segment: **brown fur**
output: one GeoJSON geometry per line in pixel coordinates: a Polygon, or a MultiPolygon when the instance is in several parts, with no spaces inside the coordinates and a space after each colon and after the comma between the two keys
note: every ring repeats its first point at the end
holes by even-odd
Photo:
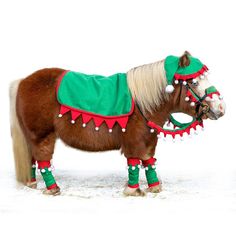
{"type": "MultiPolygon", "coordinates": [[[[94,130],[95,127],[93,122],[89,122],[86,128],[82,128],[82,121],[80,117],[73,126],[70,122],[70,116],[68,113],[59,119],[58,117],[60,105],[57,101],[56,94],[56,89],[58,77],[64,70],[55,68],[43,69],[36,72],[21,81],[19,87],[16,101],[17,115],[22,129],[27,140],[32,157],[36,160],[40,161],[47,160],[51,160],[53,154],[55,141],[58,137],[65,142],[69,146],[86,151],[100,151],[120,149],[126,158],[135,157],[144,160],[148,159],[154,155],[157,142],[157,138],[155,133],[150,133],[150,129],[147,126],[144,118],[136,107],[128,122],[126,133],[123,133],[117,123],[110,134],[105,124],[101,126],[99,131],[94,130]]],[[[169,100],[157,108],[151,113],[146,113],[146,117],[162,126],[169,116],[171,112],[183,111],[193,115],[194,109],[189,107],[184,101],[185,92],[185,88],[181,89],[178,85],[169,100]]]]}
{"type": "Polygon", "coordinates": [[[179,62],[179,66],[181,67],[185,67],[189,66],[190,63],[189,56],[191,56],[189,52],[187,51],[185,51],[183,55],[180,57],[179,62]]]}

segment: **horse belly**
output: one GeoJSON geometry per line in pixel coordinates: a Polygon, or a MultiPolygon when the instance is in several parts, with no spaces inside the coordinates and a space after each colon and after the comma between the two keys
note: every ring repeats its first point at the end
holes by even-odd
{"type": "Polygon", "coordinates": [[[96,132],[95,127],[91,120],[84,129],[82,126],[82,122],[80,118],[78,118],[75,124],[71,124],[69,114],[65,114],[62,118],[56,118],[55,122],[54,122],[57,135],[63,142],[72,147],[83,150],[88,151],[103,151],[119,149],[121,148],[118,127],[115,127],[112,133],[109,133],[107,128],[105,124],[101,125],[100,129],[96,132]]]}

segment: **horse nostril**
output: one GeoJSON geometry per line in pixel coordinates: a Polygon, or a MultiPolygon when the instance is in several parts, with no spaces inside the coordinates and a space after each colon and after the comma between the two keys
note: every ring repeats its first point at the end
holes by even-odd
{"type": "Polygon", "coordinates": [[[223,114],[224,111],[224,108],[222,104],[220,104],[218,108],[219,108],[219,112],[220,110],[223,114]]]}

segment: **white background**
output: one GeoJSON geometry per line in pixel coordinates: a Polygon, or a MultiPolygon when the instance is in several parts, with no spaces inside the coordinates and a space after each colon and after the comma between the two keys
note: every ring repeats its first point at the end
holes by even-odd
{"type": "MultiPolygon", "coordinates": [[[[235,63],[236,43],[235,26],[236,18],[234,1],[208,1],[204,0],[192,1],[145,0],[141,1],[70,0],[64,1],[0,0],[0,64],[1,74],[0,99],[1,103],[0,126],[0,235],[11,235],[15,233],[38,234],[99,235],[147,234],[166,235],[235,235],[236,199],[236,190],[235,119],[235,63]],[[180,56],[186,49],[194,56],[200,58],[211,70],[210,80],[223,95],[227,105],[226,116],[217,121],[205,121],[206,131],[183,143],[159,142],[156,155],[158,162],[158,169],[163,181],[164,191],[158,195],[149,194],[144,198],[124,198],[121,193],[126,180],[125,159],[117,152],[95,153],[87,153],[73,150],[58,142],[54,158],[55,175],[62,189],[62,195],[58,197],[46,197],[41,194],[43,183],[39,182],[39,190],[30,190],[16,184],[14,177],[14,169],[9,128],[9,119],[8,88],[11,81],[19,78],[23,78],[38,69],[48,67],[59,67],[82,72],[108,75],[118,72],[125,72],[135,66],[160,60],[171,54],[180,56]]],[[[142,171],[141,178],[142,189],[146,187],[142,171]]]]}

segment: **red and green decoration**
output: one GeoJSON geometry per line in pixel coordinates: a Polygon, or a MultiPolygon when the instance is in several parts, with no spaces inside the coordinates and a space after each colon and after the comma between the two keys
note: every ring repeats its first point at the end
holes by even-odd
{"type": "Polygon", "coordinates": [[[168,125],[173,124],[174,128],[175,129],[166,129],[158,125],[151,121],[148,121],[147,125],[151,128],[150,131],[152,133],[157,132],[158,138],[162,138],[160,137],[166,138],[167,135],[170,135],[174,140],[178,134],[179,135],[181,139],[182,140],[183,140],[183,136],[185,132],[188,135],[190,135],[191,129],[193,129],[195,133],[198,125],[199,126],[202,128],[204,128],[203,121],[201,120],[194,119],[190,122],[186,123],[181,123],[176,120],[171,114],[168,123],[168,125]]]}
{"type": "Polygon", "coordinates": [[[165,60],[164,66],[166,74],[167,84],[168,84],[165,90],[167,93],[171,93],[175,90],[174,89],[173,83],[178,84],[181,80],[185,86],[187,84],[187,80],[191,80],[194,79],[199,76],[201,77],[207,74],[208,68],[198,59],[191,56],[188,56],[190,63],[188,66],[182,67],[179,64],[179,59],[181,58],[174,56],[168,56],[165,60]]]}
{"type": "MultiPolygon", "coordinates": [[[[127,159],[128,169],[128,187],[133,188],[139,188],[139,174],[141,166],[141,162],[140,159],[136,158],[129,158],[127,159]]],[[[149,187],[153,187],[159,185],[160,183],[157,176],[156,171],[156,165],[155,167],[156,159],[153,157],[152,157],[147,160],[143,161],[142,160],[142,165],[145,169],[145,173],[148,184],[149,187]]]]}
{"type": "Polygon", "coordinates": [[[61,105],[60,110],[59,117],[62,117],[65,113],[70,112],[71,116],[71,124],[75,124],[77,119],[81,117],[83,122],[82,126],[85,127],[92,119],[95,125],[95,130],[98,131],[100,126],[104,123],[106,124],[110,133],[117,122],[124,133],[125,132],[128,120],[134,109],[134,102],[133,100],[127,84],[126,74],[122,73],[115,74],[107,77],[99,75],[89,75],[71,71],[66,71],[59,77],[57,89],[57,97],[58,101],[61,105]]]}

